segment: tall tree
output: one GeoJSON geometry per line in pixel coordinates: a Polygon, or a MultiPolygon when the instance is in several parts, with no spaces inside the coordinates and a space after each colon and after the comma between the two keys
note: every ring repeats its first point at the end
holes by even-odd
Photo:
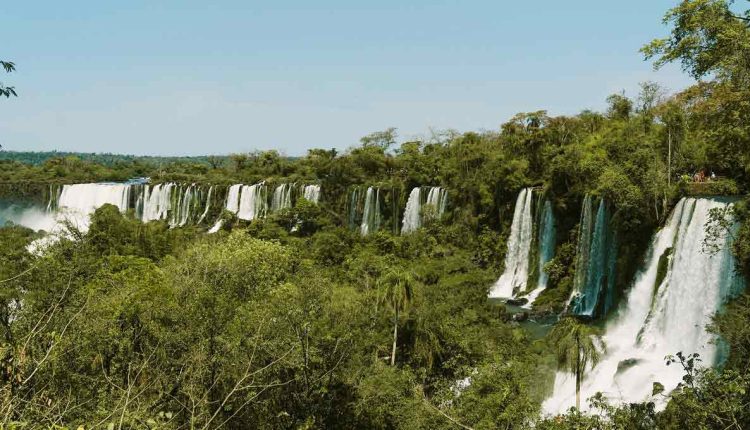
{"type": "Polygon", "coordinates": [[[597,331],[593,328],[579,322],[574,317],[566,317],[557,324],[550,333],[550,340],[556,347],[555,353],[559,370],[566,371],[574,374],[576,386],[576,409],[580,410],[580,391],[582,380],[590,363],[592,368],[598,364],[600,357],[600,352],[596,345],[597,331]]]}
{"type": "Polygon", "coordinates": [[[685,0],[674,8],[668,11],[664,18],[664,22],[673,26],[669,37],[654,40],[641,49],[647,59],[656,58],[655,67],[660,67],[671,62],[680,61],[684,70],[697,79],[712,76],[720,80],[733,80],[737,84],[744,83],[747,87],[750,76],[750,10],[745,11],[742,15],[732,12],[731,5],[735,2],[724,0],[685,0]]]}
{"type": "Polygon", "coordinates": [[[664,22],[672,26],[671,33],[668,37],[654,40],[640,50],[647,59],[655,59],[656,69],[670,62],[679,62],[684,70],[696,79],[708,81],[690,88],[683,93],[683,97],[690,103],[693,121],[692,129],[702,130],[700,139],[711,144],[706,145],[706,154],[711,160],[711,168],[726,174],[750,170],[750,130],[748,126],[750,115],[750,9],[740,13],[734,11],[732,0],[685,0],[665,14],[664,22]]]}
{"type": "Polygon", "coordinates": [[[392,311],[394,316],[393,321],[393,340],[391,358],[391,366],[395,365],[398,334],[398,327],[401,314],[407,312],[411,304],[414,291],[414,280],[409,272],[399,269],[392,269],[385,274],[379,281],[380,297],[380,301],[388,306],[392,311]]]}

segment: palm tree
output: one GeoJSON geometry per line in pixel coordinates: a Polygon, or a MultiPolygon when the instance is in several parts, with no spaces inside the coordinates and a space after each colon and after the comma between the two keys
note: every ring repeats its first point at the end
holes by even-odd
{"type": "Polygon", "coordinates": [[[558,370],[571,372],[575,375],[576,389],[576,409],[580,410],[580,391],[582,380],[590,362],[592,368],[596,366],[600,359],[600,352],[597,347],[598,331],[593,328],[579,322],[573,317],[566,317],[556,324],[550,333],[549,339],[556,348],[556,355],[558,370]]]}
{"type": "Polygon", "coordinates": [[[402,312],[407,312],[412,300],[414,285],[414,280],[410,273],[397,269],[392,269],[379,279],[378,284],[380,295],[379,301],[388,305],[394,313],[393,341],[391,359],[391,366],[395,365],[398,330],[399,319],[402,312]]]}
{"type": "MultiPolygon", "coordinates": [[[[15,87],[4,87],[0,82],[0,96],[4,96],[8,98],[12,96],[18,96],[14,88],[15,87]]],[[[13,62],[5,61],[0,61],[0,69],[3,69],[7,73],[13,72],[15,69],[15,65],[13,62]]]]}

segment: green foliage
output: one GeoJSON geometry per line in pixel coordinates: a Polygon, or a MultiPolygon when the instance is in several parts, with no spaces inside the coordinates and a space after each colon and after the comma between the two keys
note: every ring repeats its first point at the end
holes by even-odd
{"type": "Polygon", "coordinates": [[[697,79],[713,73],[718,79],[740,78],[747,79],[749,70],[746,60],[750,52],[750,14],[746,11],[744,16],[736,15],[730,8],[732,1],[720,0],[691,0],[682,2],[666,14],[664,22],[673,26],[670,37],[654,40],[641,49],[646,58],[656,58],[656,68],[671,62],[680,61],[684,69],[697,79]]]}
{"type": "Polygon", "coordinates": [[[580,323],[574,317],[566,317],[557,323],[549,335],[549,340],[555,348],[555,355],[559,370],[573,374],[576,379],[576,408],[580,410],[580,385],[587,370],[594,367],[598,364],[601,354],[596,340],[597,330],[593,328],[580,323]]]}
{"type": "MultiPolygon", "coordinates": [[[[4,96],[9,99],[11,96],[17,96],[17,94],[14,87],[4,86],[0,81],[0,96],[4,96]]],[[[9,73],[15,70],[15,65],[13,62],[5,61],[0,61],[0,64],[6,73],[9,73]]]]}
{"type": "MultiPolygon", "coordinates": [[[[657,412],[653,402],[611,406],[601,394],[588,399],[597,414],[582,414],[576,409],[556,418],[537,418],[555,367],[576,373],[578,382],[599,357],[597,329],[567,317],[556,324],[544,341],[534,342],[503,309],[487,302],[487,292],[502,268],[515,199],[521,187],[543,187],[554,204],[558,235],[554,258],[546,265],[548,287],[535,302],[535,314],[560,312],[573,286],[580,204],[586,193],[608,200],[619,237],[618,285],[627,286],[649,238],[680,195],[735,195],[750,190],[750,105],[747,16],[731,12],[728,1],[686,0],[670,11],[664,20],[673,26],[671,35],[642,49],[660,65],[677,60],[697,78],[712,78],[671,96],[654,83],[645,82],[637,96],[611,95],[607,111],[552,117],[545,111],[519,113],[493,131],[459,133],[450,130],[398,145],[395,128],[373,133],[345,152],[315,148],[297,160],[272,151],[201,157],[140,157],[105,154],[0,152],[0,195],[14,199],[46,194],[53,184],[151,177],[154,182],[171,181],[225,185],[263,181],[321,185],[323,195],[318,205],[299,198],[294,207],[248,222],[217,206],[208,217],[223,221],[220,233],[200,235],[197,227],[171,228],[164,222],[142,223],[106,204],[93,214],[88,232],[75,230],[38,256],[29,254],[26,247],[38,235],[15,226],[0,229],[0,428],[58,425],[112,428],[363,428],[402,429],[497,428],[574,429],[747,428],[750,298],[743,294],[716,317],[711,329],[720,335],[728,353],[723,369],[699,369],[697,356],[679,354],[669,362],[685,369],[684,385],[671,394],[655,383],[654,394],[668,397],[665,411],[657,412]],[[449,209],[441,218],[425,209],[423,227],[409,235],[396,236],[409,189],[437,184],[449,191],[449,209]],[[383,208],[381,230],[363,238],[346,217],[352,189],[378,186],[383,208]],[[693,184],[692,175],[700,169],[720,175],[715,181],[693,184]]],[[[708,239],[730,232],[739,269],[750,275],[750,223],[744,202],[728,213],[712,213],[708,239]]],[[[657,283],[665,276],[667,253],[659,261],[657,283]]]]}

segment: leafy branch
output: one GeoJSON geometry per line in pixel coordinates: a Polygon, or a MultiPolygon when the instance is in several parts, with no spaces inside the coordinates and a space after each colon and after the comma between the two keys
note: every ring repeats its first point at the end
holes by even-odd
{"type": "MultiPolygon", "coordinates": [[[[5,96],[7,99],[11,96],[17,96],[17,94],[14,87],[6,87],[0,82],[0,96],[5,96]]],[[[5,61],[0,61],[0,65],[5,71],[7,73],[13,72],[15,69],[15,65],[13,62],[5,61]]]]}

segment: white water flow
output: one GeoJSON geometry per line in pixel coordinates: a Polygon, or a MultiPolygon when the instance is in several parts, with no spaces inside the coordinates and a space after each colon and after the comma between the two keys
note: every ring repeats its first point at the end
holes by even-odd
{"type": "Polygon", "coordinates": [[[423,195],[421,187],[414,187],[410,193],[403,216],[402,226],[401,230],[402,234],[415,231],[421,227],[423,222],[429,218],[440,219],[446,210],[447,202],[447,193],[442,187],[429,187],[424,204],[422,204],[422,197],[423,195]],[[429,212],[423,213],[423,207],[430,207],[429,212]]]}
{"type": "Polygon", "coordinates": [[[349,196],[348,207],[348,225],[350,229],[361,228],[361,221],[359,222],[357,221],[360,196],[361,193],[359,188],[355,187],[352,191],[349,196]]]}
{"type": "Polygon", "coordinates": [[[25,204],[21,204],[10,202],[0,201],[0,228],[9,223],[22,226],[37,231],[49,231],[53,229],[56,224],[54,215],[49,211],[45,211],[43,207],[25,204]]]}
{"type": "Polygon", "coordinates": [[[317,204],[319,203],[320,193],[321,189],[320,185],[306,185],[303,189],[303,197],[312,203],[317,204]]]}
{"type": "Polygon", "coordinates": [[[211,205],[211,201],[214,189],[214,186],[210,186],[208,192],[205,205],[204,210],[199,218],[197,222],[197,224],[201,224],[206,217],[210,209],[211,205]]]}
{"type": "MultiPolygon", "coordinates": [[[[731,236],[726,234],[720,237],[721,250],[714,254],[703,252],[702,245],[705,235],[704,229],[711,209],[727,207],[732,204],[725,201],[704,198],[680,200],[667,223],[655,236],[642,270],[637,276],[617,316],[608,323],[603,340],[607,350],[600,363],[586,374],[581,388],[582,409],[588,409],[587,399],[599,391],[613,402],[620,403],[651,400],[661,404],[662,397],[652,398],[651,394],[654,381],[663,384],[668,393],[682,380],[683,372],[680,366],[665,366],[665,356],[681,352],[685,354],[699,353],[704,365],[714,364],[717,356],[717,348],[705,327],[727,299],[744,288],[744,282],[734,269],[735,262],[731,253],[731,236]]],[[[548,414],[562,413],[575,405],[575,382],[572,374],[557,372],[553,396],[544,402],[543,409],[548,414]]]]}
{"type": "Polygon", "coordinates": [[[430,187],[425,204],[425,206],[430,206],[433,211],[433,215],[436,219],[440,219],[444,213],[446,209],[447,203],[447,191],[440,187],[430,187]]]}
{"type": "Polygon", "coordinates": [[[209,234],[213,234],[218,232],[221,228],[223,225],[223,220],[221,219],[219,219],[208,231],[209,234]]]}
{"type": "Polygon", "coordinates": [[[536,209],[538,213],[537,232],[538,259],[537,274],[538,272],[537,287],[525,297],[529,300],[524,307],[530,307],[539,295],[546,289],[548,280],[548,275],[543,268],[554,256],[556,237],[556,230],[553,210],[550,200],[546,199],[540,194],[539,204],[536,209]]]}
{"type": "MultiPolygon", "coordinates": [[[[55,213],[50,212],[52,220],[47,231],[52,235],[33,241],[28,247],[29,252],[36,254],[43,252],[47,247],[55,243],[59,237],[69,235],[69,226],[83,232],[88,231],[90,223],[90,216],[100,207],[106,204],[111,204],[115,206],[122,212],[126,211],[129,205],[131,184],[118,184],[100,183],[98,184],[83,184],[63,185],[59,195],[49,197],[56,200],[55,213]]],[[[48,207],[52,210],[52,203],[48,207]]]]}
{"type": "Polygon", "coordinates": [[[225,207],[227,210],[235,214],[239,212],[240,192],[243,185],[239,184],[236,184],[229,187],[226,204],[225,207]]]}
{"type": "Polygon", "coordinates": [[[410,233],[417,230],[421,225],[420,210],[421,212],[421,191],[420,187],[414,187],[410,193],[406,206],[403,217],[401,233],[404,234],[410,233]]]}
{"type": "Polygon", "coordinates": [[[379,229],[381,220],[380,211],[380,205],[379,188],[368,187],[365,197],[364,208],[362,220],[360,227],[360,231],[361,235],[365,236],[369,234],[374,233],[379,229]]]}
{"type": "Polygon", "coordinates": [[[293,186],[290,184],[281,184],[275,188],[272,198],[271,211],[275,212],[286,209],[290,209],[292,206],[292,192],[293,186]]]}
{"type": "Polygon", "coordinates": [[[96,184],[84,184],[64,185],[58,198],[57,209],[57,218],[59,222],[66,220],[76,227],[83,231],[87,231],[89,224],[89,216],[95,212],[98,208],[106,204],[111,204],[117,207],[122,213],[128,209],[131,185],[127,184],[112,184],[98,183],[96,184]]]}
{"type": "Polygon", "coordinates": [[[266,198],[266,186],[264,183],[260,183],[249,186],[243,185],[241,188],[239,203],[239,207],[237,213],[238,218],[245,220],[253,220],[257,218],[261,218],[265,216],[268,210],[266,198]]]}
{"type": "Polygon", "coordinates": [[[199,188],[195,184],[191,184],[183,191],[180,187],[180,193],[178,193],[177,198],[178,205],[175,211],[173,211],[172,219],[170,223],[171,226],[177,226],[181,227],[187,225],[194,215],[196,207],[199,202],[200,192],[199,188]]]}
{"type": "Polygon", "coordinates": [[[174,184],[168,183],[166,184],[158,184],[152,187],[148,186],[143,187],[142,210],[141,220],[144,222],[166,219],[172,207],[172,191],[174,184]]]}
{"type": "Polygon", "coordinates": [[[533,234],[532,201],[532,188],[526,188],[520,192],[516,202],[507,249],[504,272],[493,286],[489,294],[489,298],[511,298],[526,291],[530,258],[531,245],[533,234]]]}
{"type": "Polygon", "coordinates": [[[616,272],[617,250],[616,236],[611,224],[611,219],[607,204],[603,199],[599,201],[595,216],[593,210],[594,205],[591,196],[587,195],[584,199],[582,207],[576,256],[576,269],[571,296],[567,306],[570,313],[581,316],[596,318],[606,315],[614,302],[614,292],[616,272]]]}
{"type": "MultiPolygon", "coordinates": [[[[241,219],[250,220],[254,219],[257,215],[256,210],[256,199],[259,188],[262,184],[257,184],[252,186],[248,186],[240,184],[234,184],[228,188],[225,206],[226,210],[235,214],[241,219]]],[[[220,217],[209,230],[208,233],[215,233],[219,231],[223,225],[223,221],[220,217]]]]}

